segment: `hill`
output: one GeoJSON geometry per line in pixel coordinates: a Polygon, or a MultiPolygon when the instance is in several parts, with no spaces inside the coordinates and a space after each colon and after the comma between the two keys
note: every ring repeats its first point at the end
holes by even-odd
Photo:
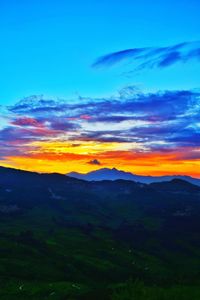
{"type": "Polygon", "coordinates": [[[175,179],[169,182],[153,183],[148,185],[126,180],[105,181],[85,181],[58,174],[41,174],[0,167],[0,254],[1,299],[64,299],[109,299],[113,289],[120,283],[129,279],[143,281],[145,285],[154,287],[158,285],[163,287],[183,284],[188,285],[198,285],[200,281],[199,266],[200,250],[200,240],[199,236],[200,226],[200,188],[181,179],[175,179]]]}

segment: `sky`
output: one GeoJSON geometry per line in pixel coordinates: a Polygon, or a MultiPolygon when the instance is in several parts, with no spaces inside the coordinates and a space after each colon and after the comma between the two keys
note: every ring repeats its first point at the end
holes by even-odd
{"type": "Polygon", "coordinates": [[[104,167],[114,167],[135,173],[148,175],[183,174],[200,177],[200,92],[199,88],[200,62],[200,23],[199,14],[200,4],[198,0],[156,1],[147,0],[101,1],[94,0],[78,1],[51,0],[47,1],[0,0],[0,34],[1,38],[0,63],[0,165],[42,172],[57,172],[66,173],[71,171],[86,172],[104,167]]]}

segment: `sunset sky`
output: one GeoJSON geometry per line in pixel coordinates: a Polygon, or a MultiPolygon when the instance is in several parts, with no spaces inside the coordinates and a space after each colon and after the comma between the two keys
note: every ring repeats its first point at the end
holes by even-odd
{"type": "Polygon", "coordinates": [[[1,63],[0,78],[0,165],[41,172],[57,172],[66,173],[73,171],[85,173],[92,170],[109,167],[146,175],[185,174],[200,178],[200,31],[200,20],[199,16],[200,4],[199,0],[156,1],[144,0],[104,1],[63,1],[13,0],[0,2],[0,28],[1,38],[0,59],[1,63]]]}

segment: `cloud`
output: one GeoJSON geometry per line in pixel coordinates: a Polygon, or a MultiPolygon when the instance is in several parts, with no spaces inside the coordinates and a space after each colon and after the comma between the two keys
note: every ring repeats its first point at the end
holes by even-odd
{"type": "Polygon", "coordinates": [[[157,68],[165,68],[179,62],[184,63],[193,59],[200,61],[200,41],[197,42],[186,42],[166,47],[156,47],[136,48],[115,52],[99,57],[92,65],[93,68],[102,67],[109,67],[119,63],[127,60],[136,64],[135,65],[134,70],[157,68]]]}
{"type": "MultiPolygon", "coordinates": [[[[140,151],[143,153],[159,152],[165,153],[170,152],[175,149],[187,149],[194,149],[200,147],[200,91],[194,91],[185,90],[175,91],[163,91],[152,93],[143,93],[131,87],[127,87],[116,96],[98,99],[90,98],[80,98],[75,101],[54,100],[37,96],[32,96],[22,100],[11,106],[7,107],[7,111],[5,120],[0,131],[0,156],[2,160],[6,157],[15,155],[22,156],[26,153],[26,155],[37,157],[44,157],[48,153],[55,152],[55,156],[66,158],[65,152],[69,146],[74,149],[72,151],[80,155],[80,148],[82,155],[87,153],[87,144],[83,147],[83,143],[95,143],[97,146],[103,144],[101,151],[107,151],[106,144],[110,144],[114,143],[116,148],[120,151],[125,149],[129,151],[140,151]],[[35,146],[36,142],[48,143],[61,143],[59,150],[55,150],[53,146],[49,150],[40,149],[35,146]],[[36,151],[43,152],[36,155],[36,151]]],[[[94,156],[91,158],[87,158],[86,162],[92,162],[97,165],[101,158],[94,156]]],[[[192,155],[188,154],[188,157],[194,157],[198,154],[192,155]]],[[[53,154],[49,155],[53,160],[53,154]]],[[[165,50],[159,50],[163,53],[165,50]]],[[[97,149],[93,146],[94,151],[97,149]]]]}
{"type": "Polygon", "coordinates": [[[23,126],[40,127],[41,127],[44,125],[42,124],[35,119],[33,118],[28,117],[24,117],[22,118],[18,118],[11,122],[12,125],[23,126]]]}
{"type": "Polygon", "coordinates": [[[136,59],[141,56],[139,55],[142,53],[146,53],[147,49],[150,49],[148,48],[137,48],[133,49],[129,49],[116,52],[103,56],[97,59],[97,61],[91,66],[96,67],[98,67],[104,65],[111,66],[115,64],[116,63],[129,58],[136,58],[136,59]]]}
{"type": "Polygon", "coordinates": [[[100,161],[96,159],[94,159],[89,161],[88,160],[88,164],[95,165],[101,165],[100,161]]]}
{"type": "Polygon", "coordinates": [[[54,130],[62,131],[64,132],[68,132],[72,130],[77,130],[80,126],[78,124],[70,122],[64,118],[61,117],[59,118],[55,116],[55,117],[50,120],[48,120],[49,124],[50,127],[54,130]]]}

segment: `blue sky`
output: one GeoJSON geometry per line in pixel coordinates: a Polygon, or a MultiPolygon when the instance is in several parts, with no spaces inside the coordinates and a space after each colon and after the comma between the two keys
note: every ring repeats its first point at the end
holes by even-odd
{"type": "Polygon", "coordinates": [[[130,0],[95,0],[78,1],[50,0],[0,0],[0,34],[1,38],[0,57],[0,165],[44,172],[57,172],[66,173],[72,171],[86,172],[103,167],[116,168],[145,175],[185,174],[200,177],[200,93],[199,89],[200,61],[200,4],[199,0],[130,0]]]}
{"type": "Polygon", "coordinates": [[[191,89],[199,87],[199,79],[200,65],[195,60],[183,65],[179,63],[162,70],[144,70],[138,73],[134,73],[129,76],[123,75],[129,68],[128,62],[108,68],[91,68],[92,63],[101,55],[130,48],[153,47],[159,47],[173,45],[180,43],[200,40],[199,34],[200,22],[199,14],[200,4],[198,0],[154,1],[143,0],[131,1],[127,0],[121,1],[112,0],[108,1],[71,1],[53,0],[45,1],[31,0],[11,1],[0,0],[0,33],[1,37],[0,60],[1,67],[0,72],[0,104],[12,104],[24,97],[35,94],[43,94],[47,96],[66,98],[75,98],[79,95],[93,97],[109,96],[125,86],[136,85],[144,91],[153,91],[171,89],[191,89]]]}

